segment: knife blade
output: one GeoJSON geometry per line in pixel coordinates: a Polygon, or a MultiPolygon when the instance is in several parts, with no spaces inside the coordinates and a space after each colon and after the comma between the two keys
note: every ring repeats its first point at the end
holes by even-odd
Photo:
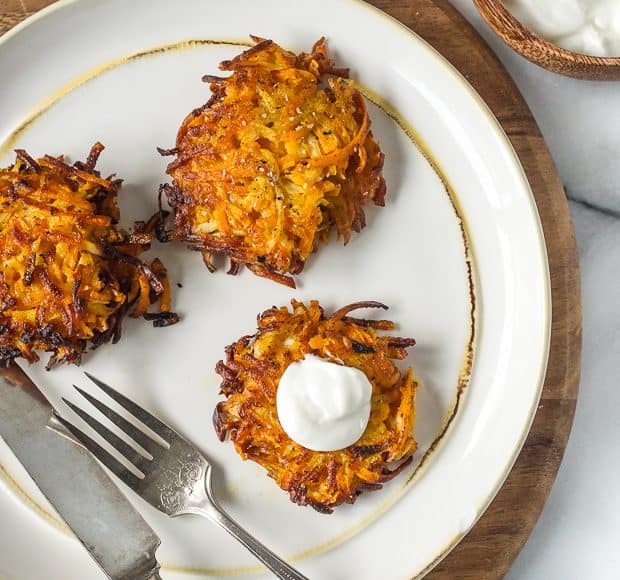
{"type": "Polygon", "coordinates": [[[160,542],[159,538],[89,452],[68,434],[58,434],[51,405],[42,393],[19,366],[13,364],[0,370],[0,435],[32,478],[43,494],[80,541],[107,576],[113,580],[154,580],[159,578],[159,566],[155,554],[160,542]]]}

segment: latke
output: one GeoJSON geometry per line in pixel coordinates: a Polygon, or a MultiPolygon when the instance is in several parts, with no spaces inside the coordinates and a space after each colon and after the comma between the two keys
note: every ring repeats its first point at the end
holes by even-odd
{"type": "Polygon", "coordinates": [[[228,433],[236,450],[244,460],[250,459],[262,465],[282,489],[288,492],[293,503],[308,505],[321,512],[329,513],[340,503],[353,503],[362,492],[381,488],[383,483],[393,478],[410,463],[417,446],[413,436],[415,414],[415,395],[418,384],[411,369],[402,374],[392,360],[405,358],[407,348],[416,344],[413,339],[379,335],[376,331],[394,329],[393,322],[367,320],[348,316],[352,311],[361,308],[388,308],[377,302],[363,302],[349,305],[326,317],[317,300],[307,306],[293,299],[291,312],[285,307],[269,309],[258,317],[258,330],[255,335],[243,337],[226,348],[226,359],[218,363],[216,370],[222,377],[221,391],[227,398],[217,404],[213,418],[215,430],[222,442],[228,433]],[[329,361],[359,369],[368,377],[373,389],[369,422],[361,438],[354,444],[340,451],[319,452],[306,449],[288,437],[278,420],[276,402],[278,384],[287,366],[309,354],[319,356],[329,361]]]}
{"type": "Polygon", "coordinates": [[[366,225],[364,206],[371,201],[377,206],[384,206],[386,187],[382,172],[384,156],[372,135],[364,98],[347,77],[349,70],[337,68],[329,57],[324,39],[320,39],[309,54],[295,54],[283,49],[272,41],[253,37],[257,44],[233,59],[220,63],[220,70],[233,72],[225,78],[206,75],[203,80],[211,83],[212,97],[205,105],[193,111],[182,123],[174,149],[159,152],[177,156],[166,169],[174,182],[161,187],[174,211],[174,225],[167,238],[186,242],[190,248],[200,251],[209,270],[215,270],[214,257],[222,254],[230,259],[230,273],[235,274],[243,264],[256,274],[295,287],[293,276],[301,272],[308,258],[321,242],[326,242],[332,229],[347,243],[353,231],[358,232],[366,225]]]}
{"type": "Polygon", "coordinates": [[[176,322],[177,316],[170,312],[170,293],[166,270],[157,258],[149,266],[137,257],[148,247],[155,222],[137,224],[133,234],[116,228],[119,217],[117,197],[122,182],[112,177],[102,178],[95,166],[103,146],[97,142],[93,147],[85,163],[78,162],[70,166],[62,158],[48,156],[35,160],[22,150],[18,150],[14,165],[0,170],[0,363],[3,367],[20,356],[30,362],[38,360],[37,349],[51,353],[47,369],[59,363],[79,363],[82,355],[89,345],[94,348],[108,341],[119,341],[123,316],[145,317],[158,327],[176,322]],[[148,313],[147,308],[159,300],[159,312],[148,313]]]}

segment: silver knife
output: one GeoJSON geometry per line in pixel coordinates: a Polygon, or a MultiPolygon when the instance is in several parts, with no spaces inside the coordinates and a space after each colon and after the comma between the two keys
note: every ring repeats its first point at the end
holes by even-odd
{"type": "Polygon", "coordinates": [[[0,434],[50,503],[74,533],[103,571],[111,580],[160,580],[155,553],[160,543],[159,538],[87,450],[74,440],[70,434],[63,436],[54,430],[53,408],[42,393],[19,366],[14,364],[0,370],[0,434]]]}

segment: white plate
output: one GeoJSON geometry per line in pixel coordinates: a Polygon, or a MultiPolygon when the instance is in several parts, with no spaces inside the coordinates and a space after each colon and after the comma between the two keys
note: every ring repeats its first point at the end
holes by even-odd
{"type": "MultiPolygon", "coordinates": [[[[122,341],[85,357],[84,369],[110,382],[162,416],[197,443],[218,465],[220,497],[230,512],[275,551],[292,560],[311,578],[362,579],[413,577],[429,569],[467,532],[497,492],[524,441],[537,405],[547,358],[549,333],[549,277],[544,243],[533,199],[517,157],[490,111],[467,83],[441,56],[399,23],[363,3],[351,0],[238,0],[218,1],[178,0],[83,0],[59,2],[3,38],[0,50],[0,78],[7,79],[0,93],[0,163],[9,164],[13,146],[25,147],[33,155],[65,153],[71,159],[83,157],[96,139],[108,146],[99,164],[104,173],[115,172],[126,181],[120,197],[124,224],[147,217],[155,210],[157,185],[164,180],[164,164],[154,147],[173,145],[177,127],[187,112],[208,100],[208,88],[199,81],[202,74],[216,72],[218,62],[239,52],[250,33],[273,39],[295,50],[306,50],[323,34],[339,64],[349,66],[356,81],[387,101],[391,116],[376,106],[369,106],[374,132],[386,154],[387,207],[369,210],[369,226],[346,247],[334,241],[311,258],[295,292],[245,272],[237,277],[206,273],[199,256],[179,246],[155,246],[150,255],[160,255],[170,270],[181,324],[159,330],[142,321],[127,321],[122,341]],[[408,360],[424,383],[419,393],[416,432],[420,447],[414,467],[383,488],[328,516],[293,505],[256,464],[240,462],[230,443],[219,444],[210,422],[220,383],[213,369],[228,343],[254,329],[256,315],[273,304],[287,304],[291,298],[318,298],[329,310],[360,299],[377,299],[391,305],[390,317],[398,322],[400,335],[417,337],[418,343],[408,360]],[[418,471],[420,461],[434,441],[439,441],[418,471]]],[[[163,539],[159,554],[167,578],[254,572],[254,560],[222,532],[201,519],[168,520],[138,500],[136,504],[163,539]]],[[[53,558],[64,579],[98,577],[75,541],[64,538],[55,516],[19,519],[47,540],[36,546],[40,559],[53,558]]],[[[48,507],[4,445],[0,449],[6,490],[23,506],[47,513],[48,507]]],[[[31,372],[54,399],[73,383],[87,384],[78,368],[62,368],[46,374],[39,367],[31,372]]],[[[10,580],[38,577],[24,555],[34,547],[22,541],[2,563],[10,580]]]]}

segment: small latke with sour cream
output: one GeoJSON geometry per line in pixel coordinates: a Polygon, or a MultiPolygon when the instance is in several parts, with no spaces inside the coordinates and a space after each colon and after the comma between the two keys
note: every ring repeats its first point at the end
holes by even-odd
{"type": "Polygon", "coordinates": [[[226,359],[218,363],[216,370],[222,377],[221,391],[226,397],[215,409],[213,419],[215,429],[222,442],[228,433],[242,459],[250,459],[262,465],[281,488],[288,492],[292,501],[300,505],[308,505],[323,513],[329,513],[340,503],[353,503],[362,492],[379,489],[410,463],[417,446],[413,436],[417,382],[411,368],[403,374],[393,362],[407,357],[406,349],[416,344],[413,339],[378,334],[378,330],[392,330],[395,324],[386,320],[368,320],[350,316],[352,311],[362,308],[388,308],[379,302],[361,302],[344,307],[327,317],[317,300],[308,305],[292,300],[292,309],[273,307],[258,316],[258,330],[254,335],[245,336],[226,348],[226,359]],[[322,452],[308,450],[291,439],[282,428],[277,415],[276,399],[279,380],[288,366],[310,354],[357,369],[366,375],[372,385],[371,410],[367,427],[359,440],[349,447],[336,451],[322,452]]]}

